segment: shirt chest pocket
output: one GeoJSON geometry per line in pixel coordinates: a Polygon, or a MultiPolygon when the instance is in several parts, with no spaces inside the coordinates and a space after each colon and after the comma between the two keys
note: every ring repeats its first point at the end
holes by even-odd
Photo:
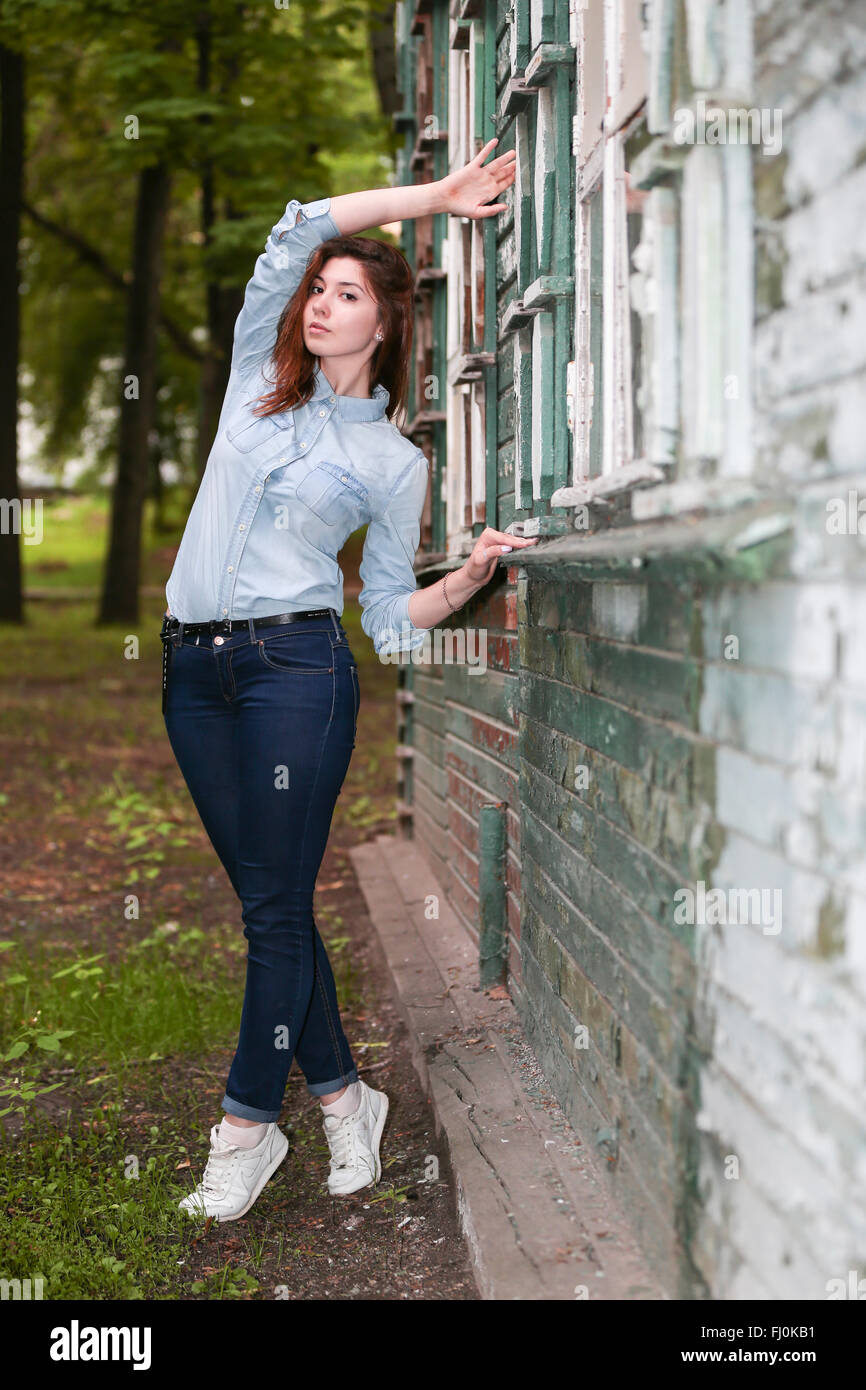
{"type": "Polygon", "coordinates": [[[238,450],[246,453],[266,442],[273,440],[291,427],[292,423],[289,417],[278,418],[274,415],[261,417],[247,415],[243,416],[226,430],[226,438],[238,450]]]}
{"type": "Polygon", "coordinates": [[[296,490],[296,497],[318,517],[328,525],[356,527],[362,524],[367,513],[369,496],[367,488],[363,482],[339,463],[324,461],[312,469],[299,483],[296,490]]]}

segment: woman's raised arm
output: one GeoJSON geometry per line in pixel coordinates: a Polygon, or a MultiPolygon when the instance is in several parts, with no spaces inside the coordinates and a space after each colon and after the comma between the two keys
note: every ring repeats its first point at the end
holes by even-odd
{"type": "Polygon", "coordinates": [[[245,288],[244,303],[235,324],[231,368],[243,373],[251,370],[268,356],[273,347],[277,322],[283,309],[300,284],[312,253],[321,242],[335,235],[336,225],[329,214],[329,198],[303,203],[293,198],[268,236],[263,252],[257,258],[252,275],[245,288]]]}
{"type": "Polygon", "coordinates": [[[506,210],[506,203],[487,204],[490,198],[501,195],[515,179],[515,151],[509,151],[484,166],[483,161],[498,142],[492,138],[468,164],[437,181],[331,196],[330,213],[341,234],[349,235],[394,221],[408,220],[443,212],[480,219],[506,210]]]}
{"type": "Polygon", "coordinates": [[[259,364],[273,348],[275,327],[284,306],[299,285],[313,249],[334,234],[350,235],[382,224],[444,212],[480,220],[506,210],[506,203],[487,201],[502,194],[515,178],[515,153],[511,150],[483,165],[498,141],[491,139],[468,164],[437,181],[331,196],[303,204],[292,199],[269,235],[246,287],[244,304],[236,322],[233,343],[232,368],[245,373],[259,364]]]}
{"type": "Polygon", "coordinates": [[[382,188],[332,196],[330,200],[331,214],[342,235],[350,235],[394,221],[409,220],[446,210],[443,202],[440,181],[405,186],[382,188]]]}

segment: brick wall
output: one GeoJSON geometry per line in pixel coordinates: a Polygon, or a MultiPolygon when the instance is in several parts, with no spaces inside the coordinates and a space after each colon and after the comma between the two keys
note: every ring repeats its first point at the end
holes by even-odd
{"type": "Polygon", "coordinates": [[[705,666],[698,730],[715,744],[715,823],[722,835],[713,881],[725,885],[765,882],[781,888],[785,918],[777,936],[741,927],[707,928],[699,945],[701,1010],[713,1051],[701,1068],[700,1165],[701,1216],[695,1230],[694,1253],[717,1297],[826,1298],[828,1280],[866,1274],[866,1211],[857,1199],[866,1171],[863,1097],[866,1074],[866,863],[866,700],[863,622],[866,600],[863,536],[828,534],[827,501],[856,489],[866,499],[866,337],[850,320],[863,320],[866,200],[866,33],[861,6],[829,1],[755,7],[756,104],[783,112],[783,152],[774,160],[753,154],[756,218],[755,424],[759,478],[793,503],[793,542],[788,576],[751,592],[721,591],[701,607],[705,666]],[[718,661],[725,632],[740,635],[740,661],[718,661]],[[724,1154],[739,1158],[739,1180],[724,1178],[724,1154]]]}
{"type": "MultiPolygon", "coordinates": [[[[756,105],[783,110],[783,153],[771,160],[754,150],[756,284],[753,397],[758,486],[788,526],[786,544],[764,563],[759,542],[751,582],[726,571],[724,554],[708,578],[672,555],[631,579],[567,564],[543,566],[540,553],[459,616],[462,624],[488,628],[486,678],[446,665],[414,669],[414,824],[468,929],[477,937],[477,813],[483,799],[508,802],[508,903],[512,992],[539,1060],[585,1144],[592,1146],[673,1298],[824,1299],[831,1279],[866,1278],[864,1081],[866,1076],[866,336],[862,329],[866,296],[866,26],[855,3],[760,3],[755,6],[756,105]],[[750,920],[681,922],[676,913],[682,890],[719,889],[728,915],[751,889],[767,894],[750,920]],[[838,535],[827,520],[838,501],[855,521],[838,535]]],[[[498,399],[500,492],[513,488],[512,397],[505,360],[498,399]]]]}
{"type": "Polygon", "coordinates": [[[514,980],[520,978],[520,839],[517,701],[519,697],[515,571],[510,571],[512,584],[493,586],[483,600],[461,610],[459,625],[471,634],[469,653],[485,652],[476,665],[486,664],[486,671],[472,674],[469,664],[450,663],[447,659],[413,667],[413,836],[422,839],[452,904],[473,940],[478,942],[478,813],[483,801],[506,801],[506,904],[509,938],[509,971],[514,980]]]}

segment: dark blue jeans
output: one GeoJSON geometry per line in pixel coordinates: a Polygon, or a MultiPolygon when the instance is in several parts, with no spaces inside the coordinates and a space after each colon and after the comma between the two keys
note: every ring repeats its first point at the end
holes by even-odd
{"type": "Polygon", "coordinates": [[[329,615],[271,627],[246,627],[220,637],[177,631],[170,644],[164,721],[172,749],[207,833],[240,899],[248,944],[246,983],[239,1039],[221,1105],[228,1113],[258,1122],[278,1120],[292,1060],[296,1057],[311,1095],[323,1096],[359,1079],[341,1024],[333,973],[313,917],[313,894],[336,803],[352,756],[360,699],[357,665],[334,609],[329,615]]]}

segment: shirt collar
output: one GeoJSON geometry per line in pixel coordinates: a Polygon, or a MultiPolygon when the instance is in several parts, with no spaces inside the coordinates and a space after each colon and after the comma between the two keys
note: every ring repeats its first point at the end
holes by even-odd
{"type": "Polygon", "coordinates": [[[315,378],[314,400],[325,399],[336,402],[336,412],[344,419],[350,421],[373,421],[384,418],[390,397],[389,390],[380,384],[375,387],[372,397],[358,397],[338,394],[332,388],[319,364],[316,371],[315,378]]]}

